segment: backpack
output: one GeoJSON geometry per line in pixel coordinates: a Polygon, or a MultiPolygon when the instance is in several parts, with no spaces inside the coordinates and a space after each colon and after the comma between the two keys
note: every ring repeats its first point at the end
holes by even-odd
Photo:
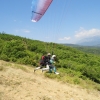
{"type": "Polygon", "coordinates": [[[40,65],[45,66],[48,64],[49,60],[47,56],[42,56],[40,61],[40,65]]]}

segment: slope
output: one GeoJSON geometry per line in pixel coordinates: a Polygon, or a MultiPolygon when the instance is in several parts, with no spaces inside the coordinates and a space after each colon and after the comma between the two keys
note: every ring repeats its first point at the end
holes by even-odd
{"type": "Polygon", "coordinates": [[[28,66],[28,67],[24,65],[15,64],[3,61],[0,61],[0,100],[100,100],[100,96],[98,91],[83,89],[82,88],[75,85],[71,85],[67,83],[65,84],[61,82],[57,82],[57,80],[52,80],[48,78],[44,77],[44,74],[40,72],[42,71],[38,71],[35,73],[33,73],[33,68],[28,66]]]}

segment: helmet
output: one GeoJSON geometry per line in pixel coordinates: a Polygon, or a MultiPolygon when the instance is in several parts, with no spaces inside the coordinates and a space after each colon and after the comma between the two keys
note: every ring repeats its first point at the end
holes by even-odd
{"type": "Polygon", "coordinates": [[[52,58],[56,57],[56,55],[52,55],[52,58]]]}
{"type": "Polygon", "coordinates": [[[49,52],[47,55],[51,55],[49,52]]]}

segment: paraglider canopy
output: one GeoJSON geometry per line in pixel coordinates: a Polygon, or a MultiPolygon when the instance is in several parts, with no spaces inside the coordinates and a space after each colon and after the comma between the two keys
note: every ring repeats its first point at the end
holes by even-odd
{"type": "Polygon", "coordinates": [[[36,22],[39,21],[46,11],[50,5],[53,0],[33,0],[32,3],[32,15],[31,20],[32,22],[36,22]]]}

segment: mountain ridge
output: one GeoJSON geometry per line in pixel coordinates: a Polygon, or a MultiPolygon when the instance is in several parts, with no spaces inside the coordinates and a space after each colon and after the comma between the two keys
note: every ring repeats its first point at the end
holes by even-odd
{"type": "Polygon", "coordinates": [[[76,44],[84,46],[100,46],[100,36],[92,36],[94,37],[85,38],[77,42],[76,44]]]}

